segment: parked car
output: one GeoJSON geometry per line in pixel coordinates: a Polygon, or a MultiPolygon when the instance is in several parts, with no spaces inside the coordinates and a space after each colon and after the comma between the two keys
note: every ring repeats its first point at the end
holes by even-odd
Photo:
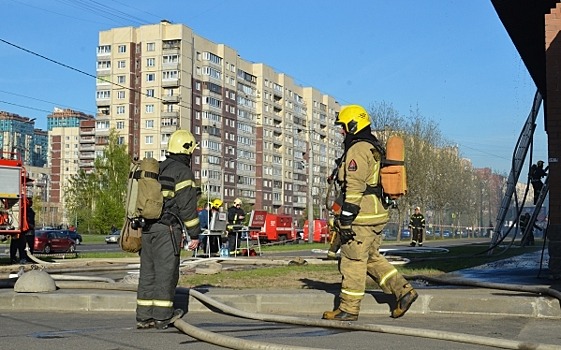
{"type": "Polygon", "coordinates": [[[59,230],[47,231],[43,230],[39,230],[35,232],[34,251],[43,253],[48,254],[55,252],[75,252],[75,241],[67,235],[59,230]]]}
{"type": "Polygon", "coordinates": [[[118,230],[111,233],[105,237],[105,240],[107,244],[114,244],[118,243],[118,240],[120,236],[121,230],[118,230]]]}
{"type": "Polygon", "coordinates": [[[75,241],[76,245],[80,245],[83,241],[82,236],[78,233],[76,231],[68,230],[61,230],[61,231],[75,241]]]}
{"type": "Polygon", "coordinates": [[[411,238],[411,231],[408,229],[402,229],[401,232],[401,239],[407,239],[411,238]]]}

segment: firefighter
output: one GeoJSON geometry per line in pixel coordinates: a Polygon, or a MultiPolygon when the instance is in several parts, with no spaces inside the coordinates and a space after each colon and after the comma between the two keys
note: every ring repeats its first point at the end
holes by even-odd
{"type": "Polygon", "coordinates": [[[531,183],[533,187],[534,197],[533,204],[536,205],[543,186],[542,178],[547,176],[547,172],[549,168],[548,165],[545,169],[543,168],[544,162],[540,159],[537,164],[533,164],[530,169],[530,175],[529,173],[531,183]]]}
{"type": "Polygon", "coordinates": [[[423,245],[423,234],[425,226],[425,219],[423,215],[420,211],[420,207],[417,206],[414,211],[414,214],[411,215],[409,225],[412,235],[412,241],[409,246],[415,247],[418,244],[421,248],[423,245]]]}
{"type": "Polygon", "coordinates": [[[370,119],[365,109],[357,105],[343,106],[334,123],[342,127],[342,132],[345,137],[344,142],[343,160],[336,175],[343,185],[341,186],[344,197],[341,213],[336,222],[342,245],[341,250],[340,271],[342,278],[339,307],[335,310],[324,312],[322,319],[346,321],[354,321],[358,319],[360,305],[365,293],[366,274],[373,277],[384,293],[396,296],[396,303],[391,312],[391,317],[396,318],[403,316],[418,297],[417,293],[406,279],[379,252],[382,231],[388,220],[388,210],[382,205],[380,186],[378,185],[382,147],[370,131],[370,119]]]}
{"type": "Polygon", "coordinates": [[[241,207],[243,203],[241,199],[237,198],[234,201],[233,206],[228,209],[227,216],[228,223],[229,227],[228,234],[228,246],[231,252],[241,245],[240,244],[241,241],[237,234],[238,230],[234,229],[231,225],[242,225],[245,218],[245,212],[241,207]]]}
{"type": "MultiPolygon", "coordinates": [[[[219,213],[219,208],[222,206],[223,202],[221,199],[216,198],[208,203],[204,210],[199,211],[199,218],[201,229],[201,231],[210,229],[211,222],[214,215],[219,213]]],[[[210,254],[219,252],[219,247],[216,241],[208,239],[205,241],[201,236],[199,240],[200,242],[199,246],[205,253],[207,250],[207,243],[210,243],[210,254]]],[[[195,257],[195,251],[194,254],[195,257]]]]}
{"type": "Polygon", "coordinates": [[[164,207],[162,216],[152,222],[147,221],[142,233],[142,248],[140,256],[140,272],[137,296],[136,321],[138,329],[152,328],[165,329],[176,320],[183,316],[183,310],[173,308],[176,287],[179,279],[180,243],[184,232],[190,236],[189,249],[193,250],[198,247],[200,230],[200,226],[197,210],[197,189],[193,172],[190,167],[192,154],[198,145],[194,137],[188,130],[177,130],[170,137],[167,148],[166,159],[160,163],[160,169],[159,182],[161,183],[164,200],[164,207]]]}

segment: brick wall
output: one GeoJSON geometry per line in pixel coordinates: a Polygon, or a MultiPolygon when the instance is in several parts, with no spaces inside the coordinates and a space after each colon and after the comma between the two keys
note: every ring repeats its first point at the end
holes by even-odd
{"type": "Polygon", "coordinates": [[[561,4],[558,3],[545,18],[546,77],[546,103],[545,107],[546,131],[548,136],[549,178],[549,228],[547,233],[549,240],[548,246],[550,259],[549,268],[553,277],[561,279],[561,165],[556,159],[561,160],[561,4]]]}

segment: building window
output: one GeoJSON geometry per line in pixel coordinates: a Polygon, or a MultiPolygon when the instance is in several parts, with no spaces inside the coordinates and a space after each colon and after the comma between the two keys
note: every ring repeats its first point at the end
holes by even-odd
{"type": "Polygon", "coordinates": [[[153,113],[154,111],[154,105],[152,104],[148,104],[150,105],[146,105],[145,108],[146,113],[153,113]]]}
{"type": "Polygon", "coordinates": [[[117,94],[117,99],[125,99],[125,95],[126,95],[125,91],[118,91],[117,94]]]}
{"type": "Polygon", "coordinates": [[[154,121],[152,120],[146,120],[145,123],[146,128],[148,129],[152,129],[154,126],[154,121]]]}
{"type": "Polygon", "coordinates": [[[120,84],[125,84],[126,82],[126,76],[122,75],[118,75],[120,76],[117,76],[117,83],[120,84]]]}
{"type": "Polygon", "coordinates": [[[162,74],[162,79],[165,80],[169,80],[178,79],[179,72],[176,70],[172,70],[174,71],[163,71],[162,74]]]}
{"type": "Polygon", "coordinates": [[[111,52],[111,46],[109,45],[102,45],[97,47],[97,54],[110,54],[111,52]]]}
{"type": "Polygon", "coordinates": [[[119,60],[118,63],[118,68],[126,68],[126,61],[124,60],[119,60]]]}
{"type": "Polygon", "coordinates": [[[147,89],[146,92],[146,96],[150,97],[154,97],[154,89],[147,89]]]}
{"type": "Polygon", "coordinates": [[[118,48],[118,52],[121,53],[126,53],[126,45],[119,45],[118,48]]]}
{"type": "Polygon", "coordinates": [[[144,157],[147,158],[153,158],[153,151],[146,151],[144,157]]]}
{"type": "Polygon", "coordinates": [[[155,58],[147,58],[146,62],[146,66],[149,67],[154,67],[155,65],[155,58]]]}
{"type": "Polygon", "coordinates": [[[118,139],[117,143],[120,145],[121,145],[125,144],[125,138],[123,136],[119,136],[118,139]]]}
{"type": "Polygon", "coordinates": [[[117,121],[116,124],[116,129],[124,129],[125,125],[124,121],[117,121]]]}
{"type": "Polygon", "coordinates": [[[153,136],[145,136],[145,144],[153,144],[153,136]]]}
{"type": "Polygon", "coordinates": [[[117,106],[116,109],[116,114],[125,114],[125,106],[117,106]]]}
{"type": "Polygon", "coordinates": [[[152,82],[156,80],[155,78],[155,74],[153,73],[148,73],[150,74],[146,74],[146,81],[148,82],[152,82]]]}
{"type": "Polygon", "coordinates": [[[110,97],[110,91],[108,90],[101,90],[96,92],[96,99],[109,99],[110,97]]]}
{"type": "Polygon", "coordinates": [[[148,42],[146,48],[148,52],[156,51],[155,50],[155,43],[153,42],[149,43],[148,42]]]}

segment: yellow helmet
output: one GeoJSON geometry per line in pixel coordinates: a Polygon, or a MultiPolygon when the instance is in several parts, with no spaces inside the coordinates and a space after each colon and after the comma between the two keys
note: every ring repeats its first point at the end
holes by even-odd
{"type": "Polygon", "coordinates": [[[210,203],[212,208],[216,208],[217,210],[221,205],[222,207],[223,201],[221,199],[215,199],[210,203]]]}
{"type": "Polygon", "coordinates": [[[242,205],[242,203],[241,199],[237,198],[234,200],[234,204],[235,206],[239,204],[240,205],[242,205]]]}
{"type": "Polygon", "coordinates": [[[340,125],[344,128],[346,133],[351,134],[355,134],[367,127],[370,126],[370,118],[366,110],[362,107],[358,105],[350,105],[342,107],[336,118],[335,125],[340,125]]]}
{"type": "Polygon", "coordinates": [[[191,155],[198,145],[192,133],[186,130],[176,130],[170,137],[168,144],[167,152],[175,154],[184,154],[191,155]]]}

